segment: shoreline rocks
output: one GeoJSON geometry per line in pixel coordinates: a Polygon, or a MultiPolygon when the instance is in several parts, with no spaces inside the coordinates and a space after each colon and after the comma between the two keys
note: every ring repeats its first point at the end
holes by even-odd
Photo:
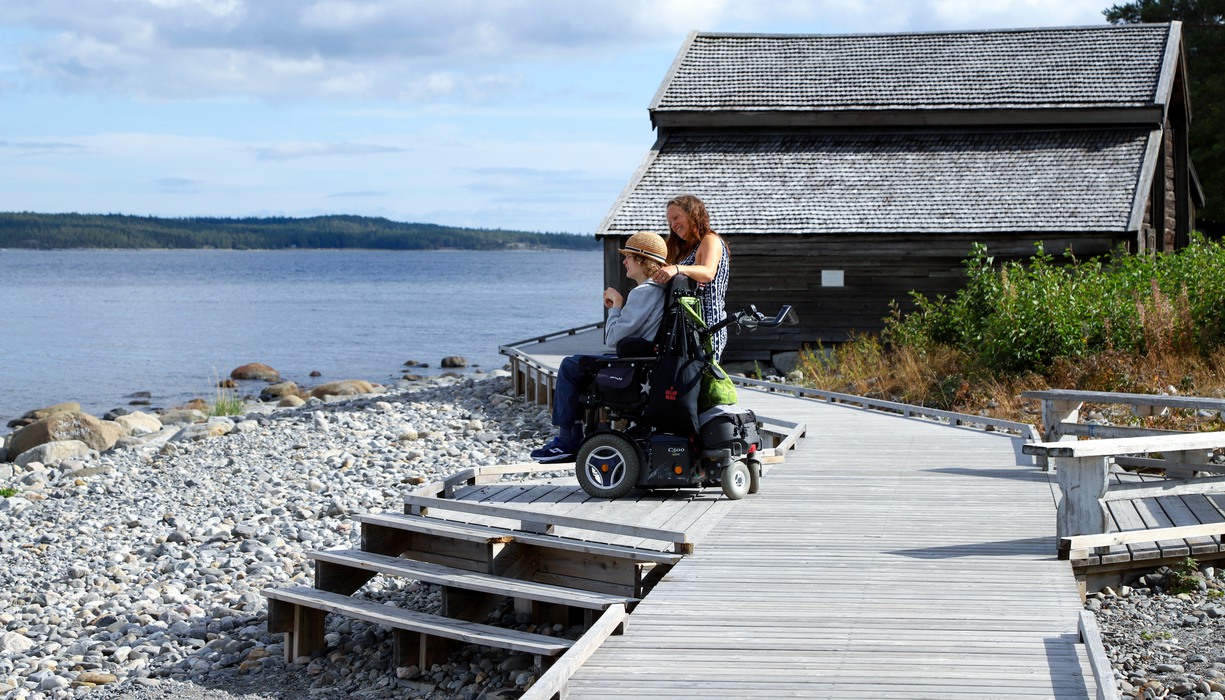
{"type": "Polygon", "coordinates": [[[1225,696],[1225,618],[1225,583],[1216,567],[1205,566],[1194,572],[1187,565],[1182,572],[1165,567],[1132,578],[1132,586],[1121,586],[1116,590],[1108,588],[1088,596],[1085,607],[1093,612],[1100,628],[1106,653],[1111,661],[1118,688],[1123,697],[1142,698],[1186,698],[1190,700],[1222,700],[1225,696]],[[1187,592],[1176,592],[1180,580],[1187,592]]]}
{"type": "MultiPolygon", "coordinates": [[[[381,394],[308,401],[296,410],[248,404],[246,414],[125,437],[128,446],[51,463],[33,461],[14,470],[15,495],[0,500],[0,645],[0,696],[8,698],[227,698],[253,694],[257,697],[488,698],[516,696],[534,676],[519,667],[522,655],[466,647],[445,665],[427,669],[392,665],[390,632],[355,621],[329,617],[327,654],[301,665],[285,664],[281,635],[268,633],[262,588],[310,581],[309,550],[359,544],[360,529],[350,519],[355,512],[399,511],[406,490],[471,466],[525,461],[538,436],[550,433],[547,410],[511,399],[508,373],[498,371],[476,377],[444,377],[393,387],[381,394]]],[[[368,585],[363,594],[377,600],[398,600],[427,611],[442,604],[439,589],[417,583],[390,581],[368,585]]]]}

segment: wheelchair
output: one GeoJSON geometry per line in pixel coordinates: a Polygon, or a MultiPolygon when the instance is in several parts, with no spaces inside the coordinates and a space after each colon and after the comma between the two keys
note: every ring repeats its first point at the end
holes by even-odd
{"type": "Polygon", "coordinates": [[[739,332],[799,323],[789,304],[769,318],[750,305],[708,328],[702,319],[700,302],[688,280],[675,277],[664,295],[665,312],[655,339],[627,339],[618,344],[616,357],[590,358],[587,388],[579,393],[584,436],[576,452],[576,477],[582,489],[592,497],[611,499],[623,497],[635,488],[656,489],[719,486],[729,499],[740,499],[759,490],[762,477],[760,424],[751,410],[733,404],[701,400],[703,375],[726,380],[726,376],[713,358],[709,337],[724,327],[739,332]]]}

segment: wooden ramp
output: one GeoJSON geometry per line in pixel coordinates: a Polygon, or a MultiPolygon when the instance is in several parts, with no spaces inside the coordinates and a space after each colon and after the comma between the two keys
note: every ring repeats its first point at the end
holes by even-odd
{"type": "Polygon", "coordinates": [[[679,697],[744,698],[1087,698],[1096,691],[1077,628],[1082,605],[1073,572],[1055,553],[1055,501],[1049,474],[1036,468],[1020,453],[1021,438],[743,389],[740,402],[760,413],[808,423],[807,437],[765,478],[762,493],[734,503],[634,611],[624,635],[609,637],[571,677],[563,695],[570,698],[679,697]]]}

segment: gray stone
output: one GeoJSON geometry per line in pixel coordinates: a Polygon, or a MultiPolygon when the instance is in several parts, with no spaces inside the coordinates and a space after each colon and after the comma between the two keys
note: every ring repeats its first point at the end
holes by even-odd
{"type": "Polygon", "coordinates": [[[774,353],[771,356],[771,362],[778,373],[785,375],[793,371],[797,368],[799,353],[795,351],[790,351],[786,352],[774,353]]]}
{"type": "Polygon", "coordinates": [[[159,418],[162,423],[166,425],[172,425],[190,423],[194,423],[206,420],[207,416],[204,412],[198,409],[170,409],[161,414],[159,418]]]}
{"type": "Polygon", "coordinates": [[[35,646],[35,642],[31,640],[23,635],[13,632],[7,632],[0,635],[0,652],[21,654],[35,646]]]}
{"type": "Polygon", "coordinates": [[[31,463],[38,462],[47,465],[57,465],[65,460],[96,457],[97,453],[81,440],[62,440],[42,444],[25,451],[18,456],[14,463],[20,466],[27,466],[31,463]]]}

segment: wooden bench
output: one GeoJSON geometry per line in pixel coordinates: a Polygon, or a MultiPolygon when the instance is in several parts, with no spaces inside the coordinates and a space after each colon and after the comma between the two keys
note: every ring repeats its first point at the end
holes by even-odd
{"type": "Polygon", "coordinates": [[[265,589],[263,593],[270,601],[268,619],[269,631],[286,634],[285,657],[290,663],[324,648],[324,622],[326,613],[338,613],[395,629],[395,646],[394,657],[396,665],[416,664],[423,669],[446,660],[447,645],[434,643],[438,640],[447,640],[511,650],[541,656],[557,656],[572,646],[573,641],[398,608],[310,587],[278,588],[265,589]]]}
{"type": "MultiPolygon", "coordinates": [[[[1151,416],[1170,409],[1225,411],[1225,399],[1194,397],[1052,389],[1021,392],[1022,398],[1040,400],[1044,443],[1075,440],[1079,437],[1110,439],[1181,433],[1173,431],[1131,426],[1112,426],[1080,423],[1080,413],[1085,403],[1129,406],[1136,416],[1151,416]]],[[[1039,466],[1048,469],[1049,463],[1045,455],[1037,454],[1039,466]]]]}
{"type": "MultiPolygon", "coordinates": [[[[1166,456],[1177,454],[1181,458],[1171,463],[1193,467],[1205,462],[1212,450],[1225,446],[1225,431],[1219,432],[1183,433],[1091,440],[1051,441],[1022,446],[1023,453],[1054,460],[1062,497],[1058,506],[1057,534],[1061,538],[1082,535],[1095,535],[1107,532],[1109,521],[1107,507],[1111,461],[1125,456],[1157,452],[1166,456]]],[[[1171,487],[1190,486],[1196,494],[1210,491],[1225,492],[1225,478],[1204,478],[1173,483],[1171,487]]],[[[1153,490],[1151,485],[1119,487],[1113,498],[1138,498],[1153,490]]]]}

